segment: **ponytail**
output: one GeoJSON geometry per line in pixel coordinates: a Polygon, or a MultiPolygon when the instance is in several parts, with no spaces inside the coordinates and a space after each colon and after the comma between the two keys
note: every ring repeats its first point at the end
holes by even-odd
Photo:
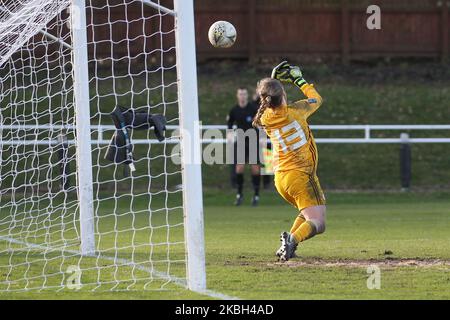
{"type": "Polygon", "coordinates": [[[265,111],[270,105],[271,98],[272,97],[268,96],[264,98],[261,98],[261,104],[258,110],[252,123],[252,126],[256,128],[262,127],[261,118],[265,111]]]}
{"type": "Polygon", "coordinates": [[[266,78],[261,80],[258,84],[257,91],[260,97],[260,101],[261,103],[256,115],[252,123],[253,127],[258,128],[263,126],[261,122],[261,118],[268,107],[269,108],[274,108],[279,107],[282,103],[284,95],[284,90],[281,83],[277,80],[270,78],[266,78]]]}

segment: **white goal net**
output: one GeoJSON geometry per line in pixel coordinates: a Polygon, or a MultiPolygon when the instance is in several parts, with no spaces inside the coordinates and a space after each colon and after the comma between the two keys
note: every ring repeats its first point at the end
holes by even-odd
{"type": "Polygon", "coordinates": [[[192,0],[164,1],[133,0],[0,0],[0,291],[14,291],[38,289],[135,290],[170,288],[179,284],[198,290],[205,286],[201,201],[201,186],[199,164],[177,165],[172,159],[172,149],[180,140],[173,129],[180,125],[189,132],[191,125],[198,117],[196,84],[192,0]],[[190,110],[182,112],[188,102],[190,110]]]}

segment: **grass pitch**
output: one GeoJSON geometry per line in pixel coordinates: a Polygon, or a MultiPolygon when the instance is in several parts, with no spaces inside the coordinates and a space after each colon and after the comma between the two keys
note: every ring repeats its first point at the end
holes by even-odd
{"type": "MultiPolygon", "coordinates": [[[[244,299],[450,299],[450,197],[446,194],[370,194],[328,193],[328,224],[326,233],[301,244],[298,251],[300,257],[284,264],[277,263],[274,254],[279,244],[278,236],[281,231],[289,228],[296,214],[295,209],[289,206],[274,192],[264,192],[260,208],[249,207],[250,196],[246,200],[246,204],[239,208],[232,207],[233,194],[228,192],[210,192],[205,193],[205,227],[207,251],[207,273],[209,290],[244,299]],[[381,289],[367,289],[368,265],[377,265],[381,271],[381,289]]],[[[38,292],[0,293],[0,299],[207,299],[211,297],[190,292],[175,285],[169,285],[164,291],[92,292],[82,289],[78,291],[65,290],[57,293],[50,291],[38,292]]]]}

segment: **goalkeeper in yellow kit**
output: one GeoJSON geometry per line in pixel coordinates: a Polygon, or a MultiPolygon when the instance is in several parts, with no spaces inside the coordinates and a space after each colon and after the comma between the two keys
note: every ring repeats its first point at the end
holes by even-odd
{"type": "Polygon", "coordinates": [[[308,117],[316,111],[322,104],[322,99],[314,87],[305,81],[299,67],[291,66],[285,61],[273,69],[272,77],[263,79],[258,84],[258,93],[260,97],[260,107],[253,121],[254,127],[263,127],[270,138],[273,148],[274,157],[275,185],[277,190],[283,198],[297,208],[299,213],[292,226],[289,233],[284,231],[281,235],[281,247],[276,253],[281,261],[286,261],[293,257],[299,243],[325,231],[325,218],[326,214],[325,197],[316,174],[318,157],[316,145],[311,131],[307,122],[308,117]],[[285,91],[281,82],[291,83],[298,87],[307,98],[288,105],[285,91]]]}

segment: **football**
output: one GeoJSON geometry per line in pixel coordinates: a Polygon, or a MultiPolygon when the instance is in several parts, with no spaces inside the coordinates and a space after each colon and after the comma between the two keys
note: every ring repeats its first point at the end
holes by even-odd
{"type": "Polygon", "coordinates": [[[208,36],[210,42],[214,47],[219,48],[227,48],[231,47],[235,43],[237,35],[235,27],[230,23],[226,21],[217,21],[213,23],[209,29],[208,36]]]}

